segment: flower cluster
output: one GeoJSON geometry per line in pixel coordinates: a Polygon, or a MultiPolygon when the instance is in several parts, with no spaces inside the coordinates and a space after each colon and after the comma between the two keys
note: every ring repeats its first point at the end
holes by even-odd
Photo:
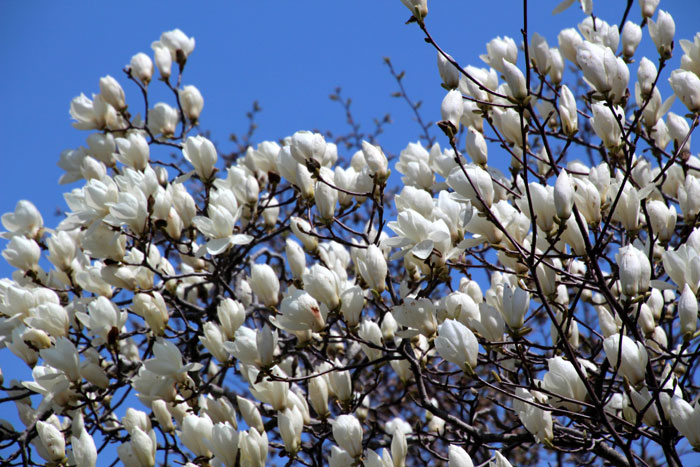
{"type": "MultiPolygon", "coordinates": [[[[700,271],[700,159],[691,153],[691,134],[700,121],[700,36],[681,42],[680,67],[664,75],[674,56],[675,21],[655,0],[640,0],[642,24],[627,21],[621,30],[593,15],[591,1],[580,2],[587,16],[575,27],[560,31],[555,48],[536,32],[520,48],[511,37],[498,37],[487,43],[482,66],[462,66],[430,35],[427,0],[403,0],[419,30],[436,50],[445,97],[440,106],[443,144],[408,143],[390,166],[391,155],[374,140],[358,143],[350,155],[324,135],[308,131],[251,146],[224,167],[216,144],[196,132],[205,102],[196,87],[180,83],[195,41],[179,30],[166,32],[152,45],[153,55],[137,53],[123,72],[145,98],[144,115],[136,114],[117,78],[99,78],[99,94],[75,97],[69,108],[76,129],[87,131],[86,146],[61,153],[62,183],[80,184],[65,195],[67,215],[55,228],[46,228],[41,215],[29,200],[2,216],[6,244],[1,256],[17,271],[0,282],[0,344],[31,368],[32,379],[1,381],[5,412],[15,405],[20,423],[0,422],[7,463],[96,466],[99,446],[114,444],[120,461],[129,466],[184,465],[262,466],[278,455],[305,465],[398,467],[447,461],[450,466],[534,464],[554,455],[580,465],[602,459],[612,465],[681,464],[685,448],[700,449],[697,372],[700,271]],[[148,105],[149,89],[154,85],[154,64],[173,101],[148,105]],[[646,28],[657,56],[636,58],[646,28]],[[667,81],[674,94],[664,100],[658,85],[667,81]],[[178,154],[174,164],[158,157],[159,150],[178,154]],[[510,160],[500,168],[489,161],[510,160]]],[[[564,0],[555,13],[574,3],[564,0]]]]}

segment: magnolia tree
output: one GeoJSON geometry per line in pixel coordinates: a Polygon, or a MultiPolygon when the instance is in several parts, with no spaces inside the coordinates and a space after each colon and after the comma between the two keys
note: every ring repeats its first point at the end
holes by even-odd
{"type": "Polygon", "coordinates": [[[75,97],[70,108],[75,128],[87,132],[87,145],[61,154],[62,183],[81,182],[66,195],[67,216],[51,230],[30,201],[19,201],[14,212],[1,216],[7,241],[2,255],[17,271],[0,282],[0,344],[30,367],[32,378],[19,381],[5,365],[0,411],[8,419],[0,422],[0,445],[7,465],[107,465],[118,457],[126,466],[181,465],[261,466],[265,464],[357,466],[562,464],[679,465],[692,448],[700,449],[700,409],[692,402],[698,397],[698,290],[700,282],[700,161],[690,150],[691,134],[700,119],[700,34],[674,48],[674,20],[652,0],[640,0],[642,25],[626,21],[630,0],[619,27],[592,15],[590,2],[582,1],[583,21],[559,33],[557,48],[523,24],[522,38],[499,37],[486,44],[485,65],[464,67],[432,39],[426,0],[403,0],[412,15],[407,25],[436,49],[438,70],[447,93],[441,105],[442,144],[409,143],[391,166],[381,147],[363,140],[353,155],[309,130],[249,147],[221,163],[213,142],[195,133],[204,101],[196,87],[180,84],[196,40],[175,29],[152,44],[153,55],[134,54],[122,80],[140,90],[143,102],[127,103],[120,83],[110,75],[99,80],[99,95],[75,97]],[[164,85],[172,91],[172,102],[149,103],[150,88],[164,85]],[[635,51],[647,32],[658,53],[638,58],[635,51]],[[507,174],[489,165],[489,153],[511,162],[507,174]],[[669,58],[683,52],[680,69],[666,70],[669,58]],[[669,82],[674,95],[664,100],[657,84],[669,82]],[[675,97],[684,105],[687,115],[669,112],[675,97]],[[401,173],[401,184],[388,180],[391,171],[401,173]],[[177,156],[156,160],[155,149],[177,156]],[[130,113],[143,105],[143,116],[130,113]]]}

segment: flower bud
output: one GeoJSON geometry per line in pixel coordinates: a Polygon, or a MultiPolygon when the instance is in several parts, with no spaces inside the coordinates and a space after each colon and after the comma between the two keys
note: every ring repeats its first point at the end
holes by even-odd
{"type": "Polygon", "coordinates": [[[319,264],[315,264],[302,275],[305,290],[314,298],[327,306],[329,310],[334,310],[340,303],[338,277],[333,271],[319,264]]]}
{"type": "Polygon", "coordinates": [[[319,213],[320,217],[326,221],[330,221],[334,218],[336,206],[338,199],[338,190],[328,184],[334,184],[334,173],[328,167],[322,167],[319,171],[319,176],[323,181],[320,180],[316,182],[314,192],[315,203],[319,213]]]}
{"type": "Polygon", "coordinates": [[[292,157],[300,164],[305,165],[307,160],[312,160],[317,162],[319,166],[322,165],[323,159],[326,149],[326,142],[322,134],[306,131],[298,131],[292,136],[290,148],[292,157]]]}
{"type": "Polygon", "coordinates": [[[105,101],[119,111],[123,110],[126,108],[124,91],[119,83],[111,76],[108,75],[99,79],[100,93],[105,101]]]}
{"type": "Polygon", "coordinates": [[[280,287],[279,280],[273,268],[266,264],[254,264],[251,268],[251,275],[249,281],[251,288],[260,301],[267,306],[273,306],[277,304],[279,300],[278,296],[280,287]]]}
{"type": "Polygon", "coordinates": [[[558,85],[562,80],[565,66],[563,58],[561,53],[558,48],[549,48],[550,61],[549,76],[553,84],[558,85]]]}
{"type": "Polygon", "coordinates": [[[393,460],[394,466],[402,467],[406,467],[406,459],[408,447],[407,448],[406,433],[401,429],[395,429],[393,433],[391,445],[391,455],[393,460]]]}
{"type": "Polygon", "coordinates": [[[562,220],[567,220],[571,215],[574,202],[574,193],[573,186],[566,170],[562,170],[556,180],[553,193],[554,203],[557,217],[562,220]]]}
{"type": "Polygon", "coordinates": [[[238,456],[239,444],[239,433],[229,422],[220,422],[214,424],[212,429],[211,448],[216,460],[220,462],[226,467],[234,467],[238,456]]]}
{"type": "Polygon", "coordinates": [[[362,455],[362,428],[357,418],[352,415],[341,415],[333,421],[332,426],[333,436],[337,444],[343,449],[352,457],[356,459],[362,455]]]}
{"type": "Polygon", "coordinates": [[[604,96],[612,98],[614,102],[619,102],[624,96],[629,79],[629,70],[621,57],[616,57],[611,49],[607,47],[587,41],[584,41],[577,49],[576,60],[583,72],[584,76],[587,81],[596,91],[604,96]]]}
{"type": "Polygon", "coordinates": [[[81,467],[91,467],[96,465],[97,459],[97,450],[93,438],[84,428],[77,436],[71,436],[71,445],[73,456],[76,466],[81,467]]]}
{"type": "Polygon", "coordinates": [[[171,69],[172,59],[169,49],[159,41],[152,43],[151,46],[154,52],[154,58],[155,62],[160,74],[161,78],[166,80],[170,77],[171,73],[171,69]]]}
{"type": "Polygon", "coordinates": [[[65,456],[65,440],[60,430],[50,423],[42,421],[38,421],[36,424],[36,428],[42,443],[50,457],[48,461],[60,462],[65,456]]]}
{"type": "Polygon", "coordinates": [[[341,294],[341,312],[346,323],[351,329],[359,323],[360,317],[365,301],[364,295],[362,289],[358,286],[353,286],[345,289],[341,294]]]}
{"type": "MultiPolygon", "coordinates": [[[[585,385],[571,362],[560,357],[548,358],[548,367],[549,371],[545,374],[541,385],[547,390],[554,394],[576,401],[584,401],[587,396],[587,390],[585,385]]],[[[554,396],[551,402],[553,406],[560,407],[577,412],[581,409],[580,404],[555,397],[554,396]]],[[[581,370],[585,373],[583,366],[581,370]]]]}
{"type": "Polygon", "coordinates": [[[147,434],[144,431],[137,427],[131,433],[131,443],[133,451],[141,466],[146,467],[153,467],[155,464],[155,459],[156,445],[154,440],[147,434]]]}
{"type": "Polygon", "coordinates": [[[606,148],[611,149],[615,148],[620,144],[622,135],[622,126],[625,120],[624,111],[619,107],[612,109],[602,102],[597,102],[591,105],[593,118],[589,119],[595,133],[602,141],[606,148]]]}
{"type": "Polygon", "coordinates": [[[245,309],[242,304],[229,298],[226,298],[220,302],[217,308],[217,316],[221,326],[222,330],[229,341],[234,337],[237,329],[242,325],[245,320],[246,314],[245,309]]]}
{"type": "Polygon", "coordinates": [[[503,288],[502,299],[502,314],[505,322],[512,330],[516,331],[522,327],[524,323],[524,317],[529,307],[530,297],[529,293],[519,287],[506,283],[503,288]]]}
{"type": "Polygon", "coordinates": [[[311,225],[304,219],[297,217],[292,217],[290,220],[290,227],[295,236],[301,241],[306,251],[313,252],[318,248],[318,238],[315,236],[310,234],[312,231],[311,225]]]}
{"type": "MultiPolygon", "coordinates": [[[[442,53],[438,52],[437,55],[437,60],[438,70],[443,83],[443,87],[447,89],[455,89],[459,86],[460,76],[460,70],[452,64],[442,53]]],[[[447,55],[450,59],[453,57],[447,55]]]]}
{"type": "Polygon", "coordinates": [[[309,380],[308,389],[309,400],[314,410],[320,418],[326,418],[331,414],[328,406],[328,398],[329,394],[327,380],[322,376],[317,376],[309,380]]]}
{"type": "Polygon", "coordinates": [[[149,112],[149,116],[148,127],[153,134],[160,135],[167,138],[171,137],[175,134],[176,127],[179,121],[179,114],[177,110],[165,103],[161,102],[155,105],[149,112]]]}
{"type": "Polygon", "coordinates": [[[448,319],[443,322],[438,328],[438,336],[435,340],[435,347],[442,358],[458,366],[465,372],[470,373],[476,368],[478,352],[478,342],[472,331],[459,321],[448,319]]]}
{"type": "Polygon", "coordinates": [[[678,303],[678,310],[680,321],[680,331],[684,336],[689,337],[693,335],[697,328],[698,310],[698,302],[697,298],[688,285],[689,284],[685,284],[678,303]]]}
{"type": "Polygon", "coordinates": [[[360,258],[357,265],[364,280],[369,285],[370,289],[375,290],[380,293],[386,289],[385,283],[387,272],[387,264],[383,254],[379,247],[373,244],[367,248],[363,259],[360,258]]]}
{"type": "Polygon", "coordinates": [[[449,445],[448,463],[448,467],[474,467],[473,462],[471,458],[467,452],[461,447],[456,445],[449,445]]]}
{"type": "Polygon", "coordinates": [[[622,290],[623,293],[629,297],[633,297],[639,294],[643,294],[648,290],[651,276],[651,267],[647,256],[641,251],[631,245],[629,245],[621,248],[616,256],[617,263],[620,269],[619,273],[622,290]]]}
{"type": "Polygon", "coordinates": [[[647,203],[647,211],[649,215],[650,222],[650,226],[654,234],[658,236],[659,241],[664,244],[670,240],[674,233],[677,219],[677,213],[675,207],[672,205],[668,206],[662,201],[658,200],[654,200],[647,203]]]}
{"type": "Polygon", "coordinates": [[[287,263],[294,278],[297,279],[301,279],[303,273],[306,268],[306,259],[305,254],[302,248],[298,243],[288,237],[285,242],[285,251],[287,259],[287,263]]]}
{"type": "Polygon", "coordinates": [[[521,421],[528,431],[533,434],[538,443],[547,440],[551,441],[553,438],[553,422],[551,412],[542,410],[532,403],[538,402],[535,397],[529,390],[522,388],[516,388],[516,394],[519,398],[514,400],[513,407],[516,411],[521,421]]]}
{"type": "Polygon", "coordinates": [[[385,180],[388,175],[388,160],[381,148],[363,140],[362,145],[362,152],[370,172],[375,178],[375,180],[381,181],[385,180]]]}
{"type": "Polygon", "coordinates": [[[301,437],[304,423],[302,414],[296,406],[291,407],[293,408],[288,408],[283,411],[279,412],[277,416],[278,420],[278,425],[279,431],[285,446],[285,449],[288,453],[293,454],[299,450],[301,443],[301,437]]]}
{"type": "Polygon", "coordinates": [[[491,175],[486,171],[475,165],[467,165],[463,171],[461,167],[456,167],[449,175],[447,179],[447,184],[459,195],[469,200],[473,206],[482,211],[493,204],[495,192],[491,175]]]}
{"type": "Polygon", "coordinates": [[[488,148],[482,133],[470,126],[468,129],[466,136],[466,150],[474,163],[483,166],[487,165],[488,159],[488,148]]]}
{"type": "Polygon", "coordinates": [[[560,95],[558,104],[558,108],[562,126],[565,134],[570,135],[574,135],[578,129],[578,117],[576,100],[573,94],[565,84],[560,91],[560,95]]]}
{"type": "Polygon", "coordinates": [[[221,330],[217,324],[211,321],[204,323],[203,330],[204,335],[200,337],[200,341],[204,346],[219,362],[224,363],[228,361],[228,355],[223,346],[225,338],[221,330]]]}
{"type": "Polygon", "coordinates": [[[373,345],[373,346],[363,343],[361,345],[363,351],[370,361],[380,359],[383,353],[381,349],[382,345],[382,333],[378,324],[371,320],[365,318],[360,325],[357,334],[359,338],[373,345]]]}
{"type": "Polygon", "coordinates": [[[574,64],[578,64],[577,59],[577,52],[578,48],[583,41],[583,39],[577,31],[573,28],[568,28],[561,31],[558,36],[559,50],[564,57],[574,64]]]}
{"type": "Polygon", "coordinates": [[[142,82],[146,87],[150,83],[153,73],[153,63],[148,55],[141,52],[132,56],[129,67],[131,74],[142,82]]]}
{"type": "Polygon", "coordinates": [[[657,69],[654,63],[645,57],[643,57],[640,61],[637,73],[637,77],[640,88],[641,94],[644,98],[651,94],[653,85],[657,75],[657,69]]]}
{"type": "Polygon", "coordinates": [[[203,108],[204,102],[202,95],[196,87],[192,85],[182,87],[184,88],[178,91],[181,106],[185,116],[188,120],[194,124],[197,122],[203,108]]]}
{"type": "Polygon", "coordinates": [[[637,343],[627,336],[622,336],[622,344],[620,345],[621,334],[614,334],[604,340],[603,345],[609,363],[615,368],[634,385],[636,385],[644,381],[648,357],[646,349],[641,341],[637,343]]]}
{"type": "MultiPolygon", "coordinates": [[[[521,70],[516,66],[505,60],[503,62],[503,72],[510,91],[511,97],[518,101],[522,101],[528,94],[525,77],[521,70]]],[[[461,93],[459,97],[461,98],[461,93]]],[[[461,111],[460,116],[461,118],[461,111]]]]}
{"type": "Polygon", "coordinates": [[[254,403],[247,399],[240,396],[236,396],[238,409],[242,416],[245,422],[248,426],[264,432],[264,425],[259,411],[254,403]]]}
{"type": "Polygon", "coordinates": [[[673,71],[669,80],[669,82],[676,96],[678,96],[686,107],[693,113],[700,111],[700,78],[692,72],[679,69],[673,71]]]}
{"type": "Polygon", "coordinates": [[[167,404],[164,400],[160,399],[155,399],[151,404],[151,408],[158,422],[162,429],[166,432],[173,433],[175,429],[170,412],[168,411],[167,404]]]}
{"type": "MultiPolygon", "coordinates": [[[[341,403],[347,404],[351,401],[353,396],[352,383],[350,372],[346,370],[335,370],[328,374],[329,389],[331,389],[341,403]]],[[[334,363],[335,367],[341,367],[340,362],[336,359],[334,363]]]]}
{"type": "Polygon", "coordinates": [[[240,466],[264,467],[268,451],[268,440],[267,433],[263,430],[261,435],[257,429],[252,428],[245,432],[239,433],[240,466]]]}
{"type": "Polygon", "coordinates": [[[533,62],[536,69],[539,74],[544,75],[548,74],[551,64],[550,49],[545,38],[535,32],[531,38],[531,42],[529,46],[529,52],[530,60],[533,62]]]}
{"type": "Polygon", "coordinates": [[[652,18],[657,7],[661,0],[641,0],[639,1],[642,17],[645,18],[652,18]]]}
{"type": "Polygon", "coordinates": [[[642,38],[642,31],[640,26],[628,20],[623,27],[622,32],[622,52],[625,57],[630,58],[633,56],[642,38]]]}
{"type": "Polygon", "coordinates": [[[458,89],[453,89],[447,93],[442,102],[441,107],[441,112],[442,120],[450,123],[453,127],[455,135],[459,129],[460,120],[463,112],[462,95],[458,89]]]}
{"type": "Polygon", "coordinates": [[[207,457],[211,456],[211,452],[209,448],[212,436],[213,424],[210,418],[206,415],[202,416],[198,416],[194,414],[187,414],[184,418],[181,424],[181,430],[178,434],[180,439],[185,446],[197,456],[203,456],[207,457]]]}
{"type": "Polygon", "coordinates": [[[649,33],[659,53],[662,58],[670,58],[673,50],[673,39],[675,32],[675,23],[671,15],[663,10],[659,10],[656,23],[650,19],[648,20],[649,33]]]}
{"type": "Polygon", "coordinates": [[[686,141],[680,152],[689,152],[691,139],[690,133],[690,127],[687,120],[683,117],[673,112],[668,112],[667,117],[667,121],[668,133],[670,137],[674,142],[677,148],[680,148],[684,141],[686,141]]]}

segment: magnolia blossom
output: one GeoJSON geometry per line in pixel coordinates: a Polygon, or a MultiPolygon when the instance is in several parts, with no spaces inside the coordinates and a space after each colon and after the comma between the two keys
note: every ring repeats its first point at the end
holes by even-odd
{"type": "MultiPolygon", "coordinates": [[[[285,463],[313,463],[322,458],[333,466],[400,467],[417,463],[472,467],[471,452],[485,465],[511,466],[498,447],[525,463],[543,463],[542,450],[566,451],[570,463],[611,462],[650,454],[657,463],[678,463],[678,439],[659,448],[664,426],[699,450],[693,376],[697,372],[693,341],[697,338],[700,279],[700,159],[691,149],[700,105],[700,36],[678,41],[683,53],[677,70],[666,69],[675,42],[675,21],[652,0],[641,0],[641,25],[626,21],[622,30],[592,13],[592,1],[579,1],[585,16],[557,34],[557,48],[533,30],[524,46],[529,63],[518,62],[518,43],[505,35],[491,40],[481,58],[488,68],[457,65],[433,29],[425,0],[403,0],[412,16],[407,23],[435,49],[444,99],[431,103],[445,135],[434,134],[418,115],[422,140],[397,148],[380,147],[384,119],[369,133],[352,120],[351,135],[302,130],[251,146],[247,140],[220,158],[213,137],[196,135],[205,100],[184,69],[196,42],[179,30],[164,32],[152,46],[153,55],[134,54],[123,72],[139,90],[129,102],[117,77],[100,77],[98,94],[76,96],[69,105],[74,128],[87,131],[84,145],[60,152],[61,184],[69,184],[64,215],[50,226],[29,200],[2,216],[3,257],[14,270],[0,281],[0,348],[32,370],[24,379],[9,362],[0,375],[4,412],[18,414],[1,422],[12,461],[42,458],[50,465],[98,466],[97,440],[114,444],[120,461],[127,466],[152,466],[165,462],[251,467],[282,456],[285,463]],[[592,92],[571,92],[576,76],[563,60],[580,69],[592,92]],[[660,57],[639,56],[645,25],[660,57]],[[634,86],[630,86],[628,65],[637,66],[634,86]],[[474,403],[495,400],[501,410],[474,403]],[[690,113],[670,111],[682,102],[690,113]],[[673,96],[660,86],[668,78],[673,96]],[[155,65],[162,81],[152,83],[155,65]]],[[[554,11],[562,11],[577,2],[564,0],[554,11]]]]}
{"type": "Polygon", "coordinates": [[[476,338],[469,328],[458,321],[452,320],[445,320],[438,328],[438,336],[435,341],[436,348],[442,357],[451,362],[457,365],[465,371],[469,373],[475,369],[477,364],[478,344],[476,338]]]}
{"type": "MultiPolygon", "coordinates": [[[[549,370],[544,376],[542,383],[542,387],[555,395],[561,396],[563,398],[553,398],[554,405],[558,407],[563,407],[568,410],[577,411],[581,410],[581,406],[576,401],[583,402],[587,397],[588,392],[584,383],[575,368],[573,363],[560,357],[555,357],[548,360],[548,366],[549,370]]],[[[584,377],[586,376],[585,368],[578,366],[584,377]]]]}
{"type": "Polygon", "coordinates": [[[629,70],[624,62],[622,58],[616,57],[611,49],[588,41],[584,41],[577,49],[576,56],[576,61],[581,68],[585,78],[590,85],[599,93],[611,97],[616,103],[623,97],[624,91],[627,87],[629,76],[629,70]]]}
{"type": "Polygon", "coordinates": [[[175,61],[183,67],[188,57],[194,49],[195,45],[195,39],[187,37],[180,29],[175,29],[161,34],[159,43],[166,47],[170,53],[171,59],[175,61]]]}
{"type": "Polygon", "coordinates": [[[0,219],[3,226],[8,232],[2,236],[9,234],[14,235],[20,235],[28,237],[35,237],[40,231],[43,226],[43,220],[40,213],[33,203],[27,200],[19,200],[16,205],[14,212],[3,214],[0,219]]]}
{"type": "Polygon", "coordinates": [[[541,394],[537,393],[540,400],[530,391],[523,388],[516,388],[516,395],[519,398],[514,401],[514,408],[518,413],[519,417],[523,424],[535,437],[538,442],[551,442],[553,438],[553,422],[551,412],[542,409],[533,404],[537,402],[542,403],[542,399],[541,394]]]}
{"type": "Polygon", "coordinates": [[[651,266],[646,254],[631,245],[629,245],[620,249],[620,252],[616,256],[617,262],[620,268],[620,280],[622,288],[622,292],[626,295],[632,297],[638,294],[643,294],[649,287],[651,272],[651,266]]]}
{"type": "Polygon", "coordinates": [[[381,293],[385,288],[385,280],[387,273],[387,264],[383,254],[379,248],[373,244],[368,247],[364,256],[358,263],[358,267],[363,278],[369,285],[371,289],[381,293]]]}
{"type": "Polygon", "coordinates": [[[629,379],[632,384],[638,384],[644,381],[648,357],[646,349],[643,343],[639,342],[635,343],[630,337],[614,334],[604,340],[603,344],[607,359],[613,367],[618,369],[621,374],[629,379]]]}
{"type": "Polygon", "coordinates": [[[183,111],[188,120],[196,123],[203,108],[204,102],[202,95],[196,87],[192,85],[188,85],[179,90],[178,92],[183,111]]]}
{"type": "Polygon", "coordinates": [[[421,20],[427,16],[428,12],[427,0],[401,0],[402,2],[411,12],[417,19],[421,20]]]}
{"type": "Polygon", "coordinates": [[[696,112],[700,110],[700,78],[695,73],[684,70],[674,70],[671,74],[669,82],[675,94],[691,112],[696,112]]]}
{"type": "Polygon", "coordinates": [[[142,82],[146,87],[150,83],[153,73],[153,61],[144,53],[140,52],[133,56],[131,59],[129,67],[130,73],[142,82]]]}
{"type": "Polygon", "coordinates": [[[675,23],[670,14],[660,9],[658,13],[657,21],[649,20],[649,33],[659,53],[662,57],[667,58],[671,56],[673,45],[673,39],[675,32],[675,23]]]}
{"type": "Polygon", "coordinates": [[[487,50],[487,54],[480,55],[481,60],[482,60],[490,66],[498,71],[503,71],[504,60],[514,64],[516,63],[518,50],[516,43],[512,38],[507,36],[503,37],[497,37],[488,42],[486,46],[487,50]]]}

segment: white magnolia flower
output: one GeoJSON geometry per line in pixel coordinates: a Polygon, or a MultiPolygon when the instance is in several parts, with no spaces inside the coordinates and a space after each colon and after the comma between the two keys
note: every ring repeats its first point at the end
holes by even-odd
{"type": "Polygon", "coordinates": [[[644,380],[648,358],[646,349],[643,343],[633,341],[630,337],[614,334],[604,340],[603,344],[606,356],[610,364],[620,372],[620,374],[628,378],[633,385],[641,384],[644,380]]]}
{"type": "Polygon", "coordinates": [[[203,366],[199,363],[193,362],[183,365],[181,352],[174,343],[165,339],[157,339],[153,347],[154,358],[149,359],[144,362],[145,368],[157,375],[176,378],[174,379],[179,380],[184,378],[187,372],[192,371],[196,371],[203,366]]]}
{"type": "Polygon", "coordinates": [[[141,52],[132,56],[129,67],[129,72],[146,86],[150,83],[153,73],[153,63],[148,55],[141,52]]]}
{"type": "Polygon", "coordinates": [[[514,40],[508,36],[500,37],[500,36],[493,39],[487,43],[487,54],[480,55],[480,59],[496,70],[502,72],[504,59],[514,65],[517,61],[518,48],[514,40]]]}
{"type": "Polygon", "coordinates": [[[551,413],[540,408],[533,404],[537,402],[541,404],[546,401],[546,397],[538,393],[539,399],[531,392],[526,389],[518,387],[515,392],[518,399],[513,400],[513,408],[516,410],[521,421],[528,431],[534,435],[537,442],[549,441],[553,441],[553,421],[551,413]]]}
{"type": "Polygon", "coordinates": [[[176,29],[162,33],[159,42],[168,49],[172,60],[178,62],[182,68],[188,57],[194,49],[195,45],[195,39],[188,37],[179,29],[176,29]]]}
{"type": "Polygon", "coordinates": [[[621,57],[615,57],[614,52],[610,48],[594,43],[588,41],[584,41],[577,47],[576,61],[583,71],[584,77],[589,84],[599,93],[605,96],[612,98],[614,102],[618,102],[623,98],[629,79],[629,70],[621,57]]]}
{"type": "Polygon", "coordinates": [[[186,118],[191,122],[196,123],[200,115],[204,105],[204,101],[202,95],[196,87],[192,85],[187,85],[178,91],[181,105],[186,118]]]}
{"type": "Polygon", "coordinates": [[[344,450],[353,458],[359,458],[363,453],[362,444],[362,428],[357,418],[352,415],[341,415],[333,421],[333,436],[335,440],[340,446],[344,450]]]}
{"type": "Polygon", "coordinates": [[[32,238],[37,237],[43,226],[43,220],[41,214],[31,201],[21,200],[16,204],[14,212],[2,214],[1,221],[3,226],[8,232],[1,235],[6,238],[13,235],[20,235],[32,238]]]}
{"type": "MultiPolygon", "coordinates": [[[[588,392],[584,383],[579,376],[574,366],[571,362],[560,357],[548,358],[548,366],[549,370],[545,375],[542,382],[542,387],[555,395],[561,396],[562,398],[552,397],[552,404],[556,407],[562,407],[577,412],[581,410],[581,406],[576,401],[584,402],[587,397],[588,392]]],[[[579,366],[584,376],[586,375],[585,367],[579,366]]]]}
{"type": "Polygon", "coordinates": [[[445,360],[455,364],[468,373],[470,373],[476,368],[478,352],[478,342],[472,331],[459,321],[448,319],[443,322],[438,328],[438,336],[435,340],[435,345],[438,352],[445,360]]]}
{"type": "Polygon", "coordinates": [[[401,0],[404,5],[410,10],[413,16],[420,20],[421,20],[427,16],[428,12],[427,0],[401,0]]]}
{"type": "Polygon", "coordinates": [[[673,45],[673,39],[675,32],[675,23],[671,15],[665,11],[659,10],[656,22],[650,19],[648,20],[649,33],[661,57],[668,58],[671,56],[673,45]]]}

